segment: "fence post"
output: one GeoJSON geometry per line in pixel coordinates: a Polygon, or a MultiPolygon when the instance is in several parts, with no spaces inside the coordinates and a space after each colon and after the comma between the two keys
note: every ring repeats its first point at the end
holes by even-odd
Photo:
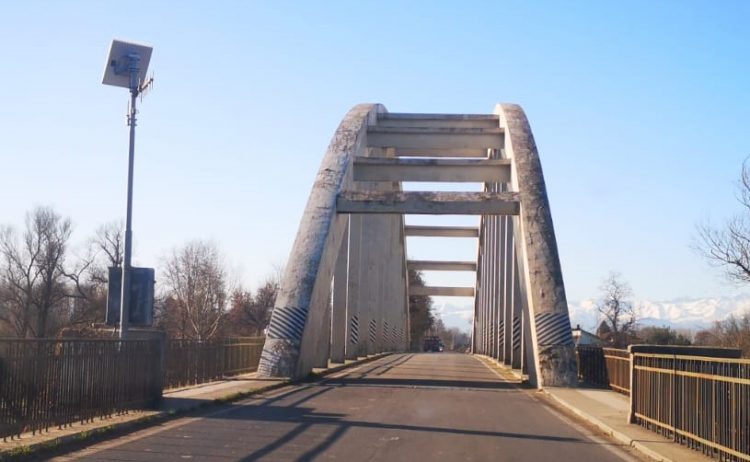
{"type": "Polygon", "coordinates": [[[636,381],[634,377],[635,371],[635,359],[634,354],[632,350],[632,345],[628,345],[629,360],[630,394],[628,421],[628,423],[636,423],[636,418],[635,414],[636,406],[636,400],[637,392],[636,381]]]}
{"type": "Polygon", "coordinates": [[[677,410],[678,406],[677,391],[677,355],[672,355],[672,372],[673,370],[672,379],[672,417],[673,435],[673,439],[676,443],[678,439],[677,427],[678,429],[677,418],[677,410]]]}
{"type": "Polygon", "coordinates": [[[158,338],[159,352],[159,367],[156,386],[157,390],[156,402],[160,404],[163,396],[163,391],[165,387],[166,379],[166,343],[167,341],[165,332],[158,338]]]}

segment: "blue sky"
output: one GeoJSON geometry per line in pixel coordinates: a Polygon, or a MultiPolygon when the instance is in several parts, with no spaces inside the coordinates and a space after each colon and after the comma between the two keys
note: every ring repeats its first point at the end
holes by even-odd
{"type": "MultiPolygon", "coordinates": [[[[319,162],[338,123],[350,107],[361,102],[379,102],[396,112],[490,113],[496,101],[521,103],[529,116],[543,161],[569,299],[595,297],[599,283],[611,269],[621,271],[639,298],[660,299],[709,296],[736,291],[689,249],[696,222],[708,218],[718,222],[738,211],[733,190],[743,159],[750,154],[748,72],[750,68],[750,3],[742,1],[513,2],[92,2],[28,2],[4,5],[0,21],[3,62],[0,121],[0,223],[21,224],[25,212],[36,204],[51,205],[74,220],[76,240],[83,241],[99,224],[119,218],[124,212],[127,135],[127,91],[99,84],[111,38],[131,39],[153,45],[154,90],[142,102],[137,139],[134,227],[137,263],[157,267],[169,249],[195,238],[216,240],[243,282],[253,287],[286,259],[319,162]]],[[[464,250],[414,244],[415,257],[451,256],[464,250]]]]}

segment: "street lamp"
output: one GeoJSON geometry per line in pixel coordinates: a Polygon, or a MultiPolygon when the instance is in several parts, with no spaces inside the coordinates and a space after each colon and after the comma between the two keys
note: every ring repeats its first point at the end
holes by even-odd
{"type": "Polygon", "coordinates": [[[130,310],[130,290],[132,243],[132,202],[135,134],[136,120],[136,98],[153,83],[153,79],[145,79],[153,47],[113,39],[102,82],[102,84],[128,88],[131,96],[127,120],[130,129],[127,192],[127,203],[124,254],[122,273],[120,305],[120,339],[126,339],[127,335],[130,310]]]}

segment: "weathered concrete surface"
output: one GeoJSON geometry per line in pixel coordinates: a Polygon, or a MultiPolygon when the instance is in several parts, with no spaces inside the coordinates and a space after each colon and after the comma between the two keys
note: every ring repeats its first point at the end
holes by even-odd
{"type": "Polygon", "coordinates": [[[518,256],[521,297],[528,305],[526,311],[530,313],[531,332],[536,358],[536,374],[539,381],[538,386],[574,386],[577,382],[576,362],[569,318],[567,302],[550,208],[540,160],[528,120],[519,105],[503,104],[496,107],[495,113],[500,115],[501,126],[506,128],[505,157],[513,159],[512,187],[517,190],[522,204],[519,218],[515,222],[515,248],[518,256]]]}
{"type": "Polygon", "coordinates": [[[365,104],[356,106],[348,113],[336,131],[322,162],[302,218],[299,229],[284,271],[259,366],[260,376],[297,378],[307,375],[317,363],[316,350],[325,316],[323,309],[330,291],[330,283],[339,247],[346,229],[346,221],[336,214],[336,198],[350,173],[349,166],[354,156],[364,148],[368,122],[376,120],[376,112],[382,108],[376,105],[365,104]]]}
{"type": "Polygon", "coordinates": [[[478,359],[467,355],[442,353],[438,354],[393,355],[315,383],[303,384],[255,397],[201,416],[179,419],[167,425],[92,447],[57,460],[181,461],[191,460],[253,461],[258,460],[281,461],[321,460],[356,461],[536,461],[575,462],[584,461],[613,462],[633,459],[616,444],[574,424],[528,390],[521,389],[516,382],[504,378],[478,359]]]}
{"type": "Polygon", "coordinates": [[[409,225],[404,227],[406,236],[437,237],[478,238],[479,234],[478,228],[472,227],[442,226],[431,226],[409,225]]]}
{"type": "Polygon", "coordinates": [[[518,195],[513,192],[498,193],[476,192],[386,192],[344,191],[338,197],[337,208],[342,213],[418,214],[437,215],[477,215],[486,214],[513,215],[518,214],[519,208],[518,195]]]}
{"type": "Polygon", "coordinates": [[[348,224],[340,247],[334,272],[333,288],[332,292],[331,335],[330,360],[335,363],[343,363],[345,359],[345,354],[347,339],[347,291],[348,280],[347,276],[349,256],[349,231],[348,224]]]}
{"type": "Polygon", "coordinates": [[[497,181],[507,182],[510,178],[511,164],[509,160],[499,159],[412,159],[390,158],[357,158],[354,164],[354,181],[402,181],[425,182],[474,182],[497,181]]]}
{"type": "Polygon", "coordinates": [[[408,260],[407,263],[409,269],[421,271],[472,271],[476,271],[476,261],[445,261],[423,260],[408,260]]]}
{"type": "Polygon", "coordinates": [[[432,127],[436,128],[440,127],[453,128],[499,128],[499,117],[494,114],[436,114],[414,113],[384,113],[379,114],[377,124],[380,127],[432,127]]]}
{"type": "Polygon", "coordinates": [[[371,147],[384,147],[400,149],[498,149],[502,148],[504,132],[502,128],[487,129],[483,128],[459,128],[455,127],[443,128],[396,128],[371,126],[368,132],[368,142],[371,147]]]}
{"type": "Polygon", "coordinates": [[[475,287],[456,287],[434,286],[410,286],[410,294],[418,296],[454,296],[473,297],[475,293],[475,287]]]}

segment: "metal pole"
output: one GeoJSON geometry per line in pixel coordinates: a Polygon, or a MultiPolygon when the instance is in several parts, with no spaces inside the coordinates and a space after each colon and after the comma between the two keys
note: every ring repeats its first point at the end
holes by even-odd
{"type": "Polygon", "coordinates": [[[130,128],[128,168],[126,225],[125,232],[124,255],[122,273],[120,315],[120,339],[125,340],[128,336],[128,328],[130,308],[130,287],[132,244],[132,202],[133,186],[134,164],[134,152],[136,117],[136,99],[139,93],[138,68],[139,60],[137,56],[130,55],[130,69],[131,80],[130,85],[131,99],[128,117],[128,124],[130,128]]]}

